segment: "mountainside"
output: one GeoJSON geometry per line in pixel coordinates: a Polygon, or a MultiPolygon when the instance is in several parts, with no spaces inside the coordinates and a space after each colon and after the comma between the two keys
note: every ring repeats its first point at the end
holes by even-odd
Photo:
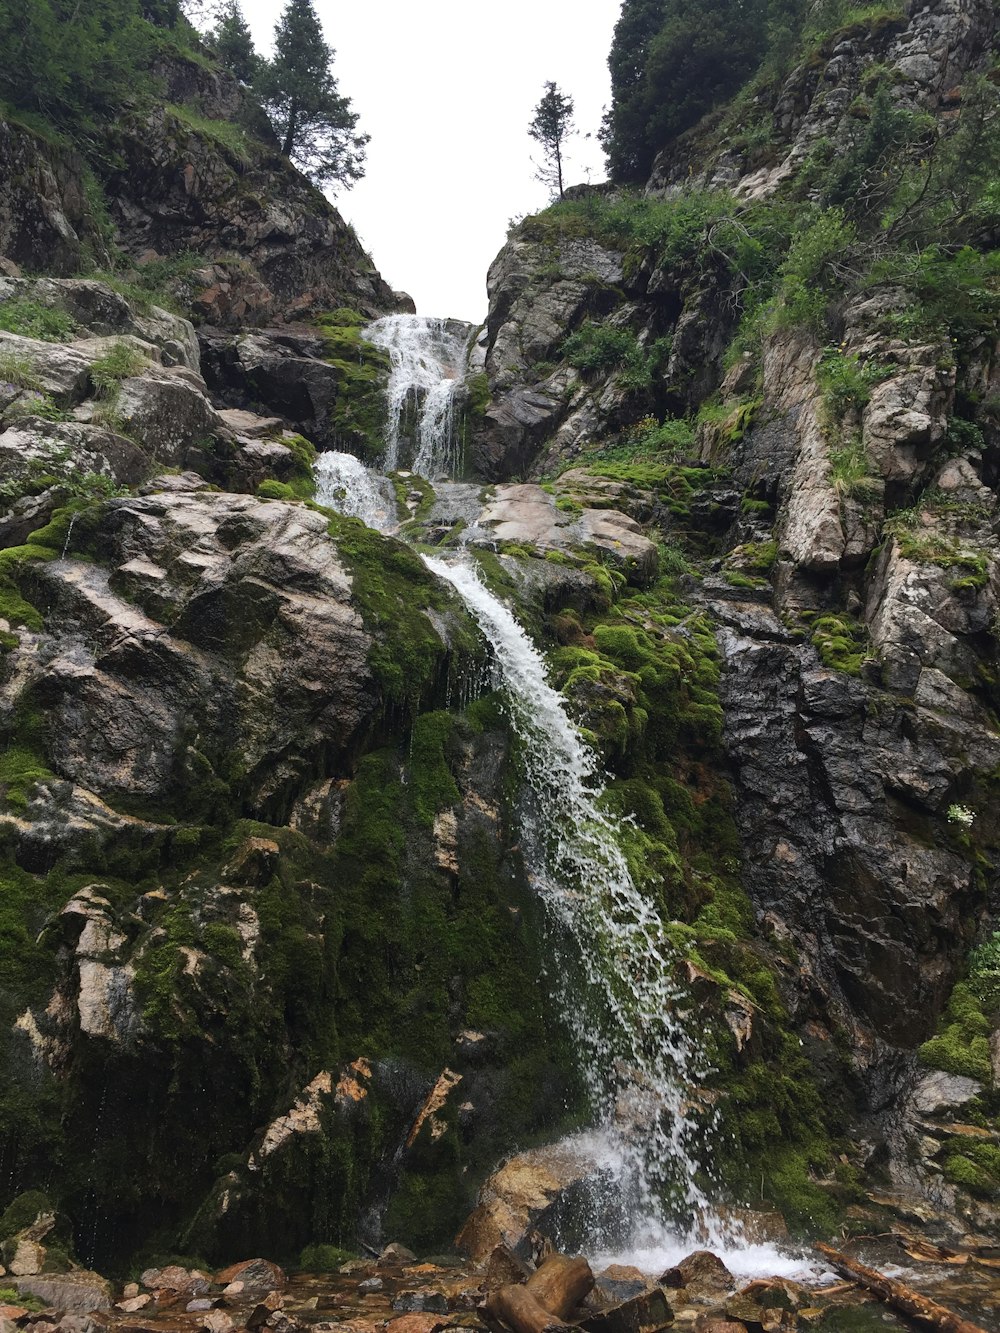
{"type": "MultiPolygon", "coordinates": [[[[413,394],[395,422],[386,402],[392,348],[367,325],[408,302],[386,286],[336,211],[282,156],[247,91],[208,58],[175,51],[156,69],[163,97],[125,110],[90,157],[13,111],[0,125],[0,908],[0,1202],[44,1190],[70,1223],[38,1268],[80,1261],[114,1270],[167,1254],[226,1259],[401,1240],[427,1251],[447,1248],[500,1159],[588,1123],[587,1051],[602,1018],[589,991],[569,1015],[538,846],[532,758],[469,605],[419,558],[465,551],[546,652],[550,677],[609,777],[599,805],[670,949],[667,986],[702,1054],[681,1099],[702,1152],[698,1185],[727,1204],[777,1212],[798,1235],[877,1232],[917,1218],[935,1238],[989,1247],[1000,1224],[1000,950],[998,946],[1000,542],[1000,142],[995,13],[981,0],[941,0],[919,9],[812,10],[772,62],[758,55],[741,92],[662,145],[645,188],[585,187],[516,227],[489,271],[489,314],[446,422],[461,476],[391,474],[392,536],[337,513],[347,483],[316,497],[316,452],[344,450],[377,465],[392,439],[407,469],[423,448],[413,394]]],[[[616,1117],[642,1139],[665,1108],[629,1104],[643,1071],[618,1062],[616,1117]]],[[[642,970],[594,925],[581,956],[622,983],[642,970]]],[[[485,1247],[508,1197],[494,1184],[462,1244],[485,1247]]],[[[7,1255],[27,1205],[0,1224],[7,1255]]],[[[513,1159],[528,1181],[544,1155],[513,1159]]]]}

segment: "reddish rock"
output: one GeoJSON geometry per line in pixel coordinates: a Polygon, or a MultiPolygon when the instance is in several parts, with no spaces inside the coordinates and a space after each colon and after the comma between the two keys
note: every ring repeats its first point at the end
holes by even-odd
{"type": "MultiPolygon", "coordinates": [[[[275,1264],[263,1258],[256,1258],[234,1264],[217,1273],[215,1279],[217,1284],[225,1286],[238,1281],[244,1283],[244,1294],[255,1294],[284,1289],[287,1284],[287,1278],[282,1269],[275,1264]]],[[[259,841],[251,838],[248,842],[259,841]]]]}
{"type": "Polygon", "coordinates": [[[445,1327],[446,1320],[439,1315],[427,1313],[414,1313],[402,1316],[390,1321],[387,1326],[386,1333],[433,1333],[445,1327]]]}

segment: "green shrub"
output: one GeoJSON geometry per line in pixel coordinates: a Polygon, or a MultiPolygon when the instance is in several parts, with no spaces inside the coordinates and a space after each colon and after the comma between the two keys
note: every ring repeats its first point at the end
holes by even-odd
{"type": "Polygon", "coordinates": [[[70,340],[75,330],[75,322],[65,311],[48,307],[28,298],[16,298],[0,303],[0,329],[26,337],[55,342],[70,340]]]}
{"type": "Polygon", "coordinates": [[[25,355],[0,345],[0,384],[7,384],[14,387],[40,391],[40,381],[33,361],[25,355]]]}
{"type": "Polygon", "coordinates": [[[142,373],[149,363],[148,359],[140,349],[123,340],[119,340],[91,364],[91,377],[97,396],[107,399],[114,398],[122,381],[142,373]]]}

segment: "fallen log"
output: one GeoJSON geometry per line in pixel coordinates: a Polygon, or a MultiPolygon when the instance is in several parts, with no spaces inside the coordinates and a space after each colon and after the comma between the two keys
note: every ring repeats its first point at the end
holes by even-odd
{"type": "Polygon", "coordinates": [[[526,1288],[541,1306],[560,1319],[568,1318],[594,1287],[595,1279],[587,1259],[581,1257],[573,1258],[555,1253],[548,1256],[526,1282],[526,1288]]]}
{"type": "Polygon", "coordinates": [[[834,1269],[870,1291],[887,1304],[904,1314],[920,1321],[941,1333],[986,1333],[983,1329],[894,1279],[889,1278],[825,1244],[817,1243],[814,1247],[829,1260],[834,1269]]]}
{"type": "Polygon", "coordinates": [[[550,1254],[524,1284],[504,1284],[490,1293],[485,1301],[485,1312],[488,1318],[500,1321],[515,1333],[549,1333],[567,1328],[564,1322],[594,1286],[595,1279],[586,1259],[550,1254]]]}
{"type": "Polygon", "coordinates": [[[488,1322],[498,1321],[516,1333],[563,1333],[570,1327],[542,1305],[524,1285],[507,1285],[496,1289],[487,1296],[484,1309],[488,1322]]]}

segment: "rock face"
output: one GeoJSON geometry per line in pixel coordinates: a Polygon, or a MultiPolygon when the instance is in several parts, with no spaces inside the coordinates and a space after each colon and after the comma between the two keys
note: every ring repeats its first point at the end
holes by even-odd
{"type": "MultiPolygon", "coordinates": [[[[478,1258],[531,1246],[533,1228],[572,1230],[575,1204],[601,1191],[601,1161],[565,1132],[586,1117],[579,1054],[553,1016],[541,894],[522,858],[517,753],[476,626],[405,541],[467,555],[546,647],[553,680],[608,773],[603,806],[663,928],[671,992],[691,995],[713,1064],[684,1100],[718,1127],[712,1168],[734,1197],[786,1210],[794,1227],[832,1230],[857,1178],[882,1180],[877,1205],[931,1216],[939,1229],[995,1230],[999,1001],[960,982],[972,947],[992,940],[998,878],[1000,349],[995,318],[956,338],[916,325],[902,287],[834,288],[821,317],[760,321],[753,350],[732,341],[758,255],[741,209],[774,198],[777,233],[814,187],[783,188],[826,151],[848,155],[872,78],[889,78],[895,106],[945,116],[982,62],[994,21],[979,0],[939,4],[842,33],[753,106],[773,123],[767,147],[677,144],[640,201],[587,190],[517,229],[489,272],[490,312],[465,385],[468,477],[442,483],[396,474],[397,534],[382,535],[312,504],[314,450],[348,442],[370,458],[382,445],[384,367],[360,336],[367,317],[398,305],[333,209],[281,159],[232,79],[182,60],[163,70],[169,105],[122,121],[120,151],[100,181],[119,246],[202,326],[76,273],[101,245],[80,162],[12,126],[0,126],[0,174],[18,182],[0,201],[0,585],[0,1060],[0,1150],[11,1191],[54,1177],[92,1265],[159,1243],[218,1262],[344,1239],[377,1248],[390,1235],[427,1253],[453,1238],[485,1178],[461,1244],[478,1258]],[[204,113],[251,120],[245,154],[205,131],[204,113]],[[671,214],[651,242],[634,217],[650,206],[671,214]],[[558,1142],[495,1165],[507,1151],[546,1137],[558,1142]]],[[[50,1232],[35,1217],[3,1260],[22,1281],[53,1282],[50,1232]]],[[[158,1272],[169,1298],[204,1302],[203,1274],[158,1272]]],[[[281,1285],[256,1262],[224,1279],[248,1289],[281,1285]]],[[[616,1116],[627,1125],[637,1073],[622,1061],[616,1116]]],[[[82,1275],[79,1309],[104,1308],[101,1285],[82,1275]]]]}
{"type": "Polygon", "coordinates": [[[158,68],[165,105],[144,115],[129,111],[114,128],[115,150],[106,155],[113,163],[97,181],[81,159],[18,125],[0,124],[0,179],[12,183],[0,208],[0,253],[29,271],[68,276],[109,262],[107,220],[94,210],[95,183],[115,232],[112,242],[144,265],[196,252],[204,262],[190,264],[175,278],[177,298],[201,320],[228,327],[346,306],[374,315],[399,308],[397,297],[381,278],[353,232],[323,195],[280,155],[271,129],[242,86],[227,72],[175,55],[158,68]],[[241,149],[229,145],[210,131],[211,119],[241,124],[241,149]],[[184,109],[198,108],[193,118],[184,109]]]}

